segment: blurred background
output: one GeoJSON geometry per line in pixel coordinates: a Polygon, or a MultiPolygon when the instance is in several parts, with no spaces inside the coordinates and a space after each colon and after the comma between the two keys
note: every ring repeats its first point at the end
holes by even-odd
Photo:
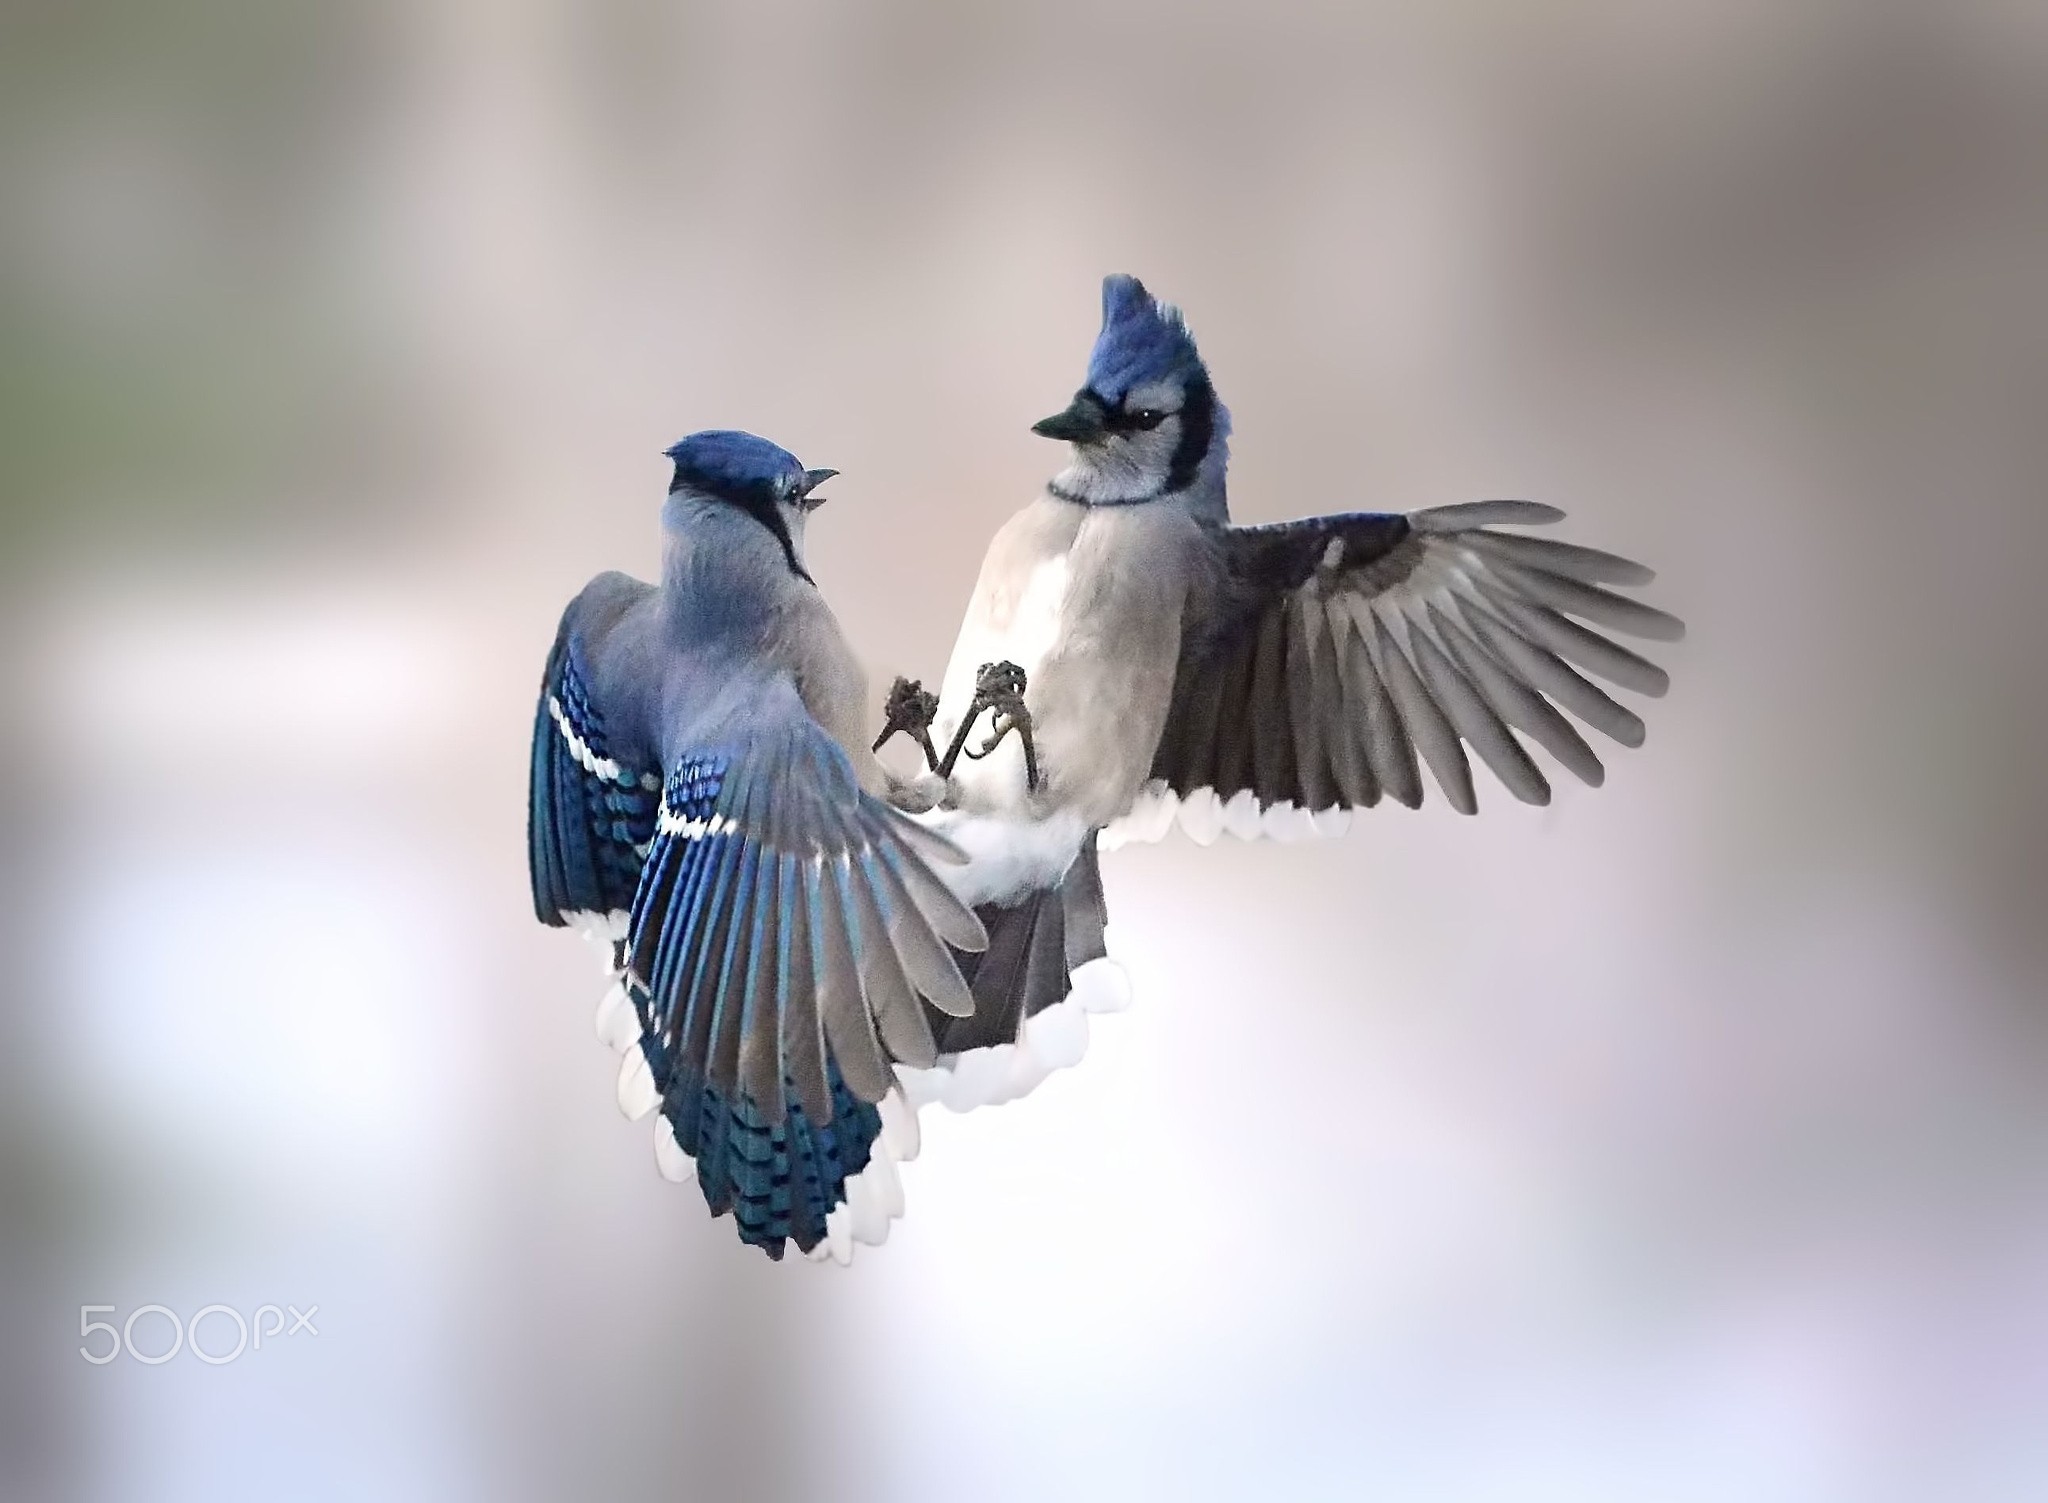
{"type": "Polygon", "coordinates": [[[2048,704],[2040,658],[2048,636],[2048,10],[2002,1],[994,5],[393,0],[361,5],[11,0],[0,21],[0,631],[5,989],[0,1011],[0,1494],[9,1499],[1324,1499],[1803,1503],[2048,1497],[2048,704]],[[664,447],[689,429],[745,425],[845,474],[811,532],[812,568],[877,675],[940,670],[984,541],[1060,459],[1026,429],[1079,383],[1108,270],[1131,270],[1186,308],[1238,425],[1232,502],[1241,521],[1521,494],[1567,506],[1571,536],[1660,566],[1653,597],[1693,623],[1645,749],[1536,812],[1485,786],[1481,818],[1387,809],[1316,847],[1162,844],[1106,857],[1114,935],[1139,1003],[1096,1024],[1090,1058],[1023,1102],[963,1119],[929,1111],[906,1222],[848,1272],[765,1261],[654,1169],[648,1128],[618,1117],[592,953],[530,917],[522,809],[533,693],[561,605],[598,569],[655,570],[664,447]],[[315,1327],[224,1363],[81,1360],[79,1307],[318,1306],[315,1327]]]}

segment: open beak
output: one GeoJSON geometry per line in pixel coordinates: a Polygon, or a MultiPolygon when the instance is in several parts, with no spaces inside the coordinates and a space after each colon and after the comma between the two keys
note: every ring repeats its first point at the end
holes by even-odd
{"type": "Polygon", "coordinates": [[[835,476],[840,472],[827,468],[805,470],[803,482],[798,492],[807,510],[821,506],[829,498],[812,494],[816,488],[835,476]]]}
{"type": "Polygon", "coordinates": [[[1101,438],[1107,430],[1104,422],[1105,412],[1101,402],[1090,392],[1084,390],[1076,395],[1072,403],[1063,411],[1033,424],[1032,431],[1042,436],[1079,444],[1087,444],[1101,438]]]}

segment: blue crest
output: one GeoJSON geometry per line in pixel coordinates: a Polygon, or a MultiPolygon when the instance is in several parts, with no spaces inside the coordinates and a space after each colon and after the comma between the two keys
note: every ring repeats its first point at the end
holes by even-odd
{"type": "Polygon", "coordinates": [[[734,430],[706,430],[689,435],[665,451],[676,464],[675,485],[687,484],[709,493],[729,496],[774,486],[776,482],[803,475],[803,467],[795,456],[776,444],[746,432],[734,430]]]}
{"type": "Polygon", "coordinates": [[[1203,369],[1195,344],[1177,308],[1158,302],[1136,277],[1114,273],[1104,278],[1102,290],[1103,323],[1088,366],[1088,386],[1111,404],[1119,402],[1132,387],[1148,382],[1192,374],[1203,369]]]}

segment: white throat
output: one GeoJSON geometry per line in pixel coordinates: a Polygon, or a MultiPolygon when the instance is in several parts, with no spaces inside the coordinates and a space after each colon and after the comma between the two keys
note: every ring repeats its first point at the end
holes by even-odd
{"type": "Polygon", "coordinates": [[[1069,464],[1051,480],[1049,487],[1056,496],[1089,505],[1133,504],[1155,499],[1162,494],[1171,469],[1174,446],[1170,432],[1158,431],[1113,443],[1077,448],[1069,464]]]}

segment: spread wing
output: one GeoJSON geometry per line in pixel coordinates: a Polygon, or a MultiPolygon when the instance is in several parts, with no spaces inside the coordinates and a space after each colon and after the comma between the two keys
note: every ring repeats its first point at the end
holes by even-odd
{"type": "Polygon", "coordinates": [[[987,945],[981,924],[933,873],[930,863],[963,860],[956,848],[861,790],[847,755],[810,716],[786,674],[715,684],[729,711],[723,729],[690,735],[656,762],[644,718],[660,700],[645,643],[614,636],[625,613],[651,589],[620,576],[601,576],[566,612],[548,661],[534,726],[528,848],[536,913],[547,924],[578,923],[611,943],[616,983],[599,1010],[601,1035],[628,1053],[619,1081],[620,1105],[634,1118],[661,1106],[655,1158],[667,1178],[683,1178],[690,1159],[713,1214],[733,1213],[742,1239],[780,1258],[788,1241],[847,1261],[853,1240],[879,1241],[902,1204],[893,1162],[915,1152],[914,1118],[891,1092],[895,1062],[929,1067],[937,1056],[925,1008],[949,1021],[974,1009],[954,956],[987,945]],[[621,675],[594,671],[622,651],[641,666],[611,701],[602,697],[621,675]]]}
{"type": "Polygon", "coordinates": [[[662,781],[656,769],[632,765],[618,756],[603,715],[587,690],[586,655],[590,647],[579,627],[578,601],[565,613],[547,663],[534,724],[528,821],[530,878],[536,914],[543,923],[558,926],[580,919],[588,923],[630,908],[645,851],[653,836],[662,781]]]}
{"type": "Polygon", "coordinates": [[[1326,812],[1374,806],[1384,795],[1413,808],[1423,801],[1425,766],[1454,809],[1477,812],[1468,747],[1525,803],[1548,803],[1551,784],[1521,736],[1588,784],[1600,784],[1605,769],[1575,720],[1630,748],[1644,740],[1643,721],[1586,676],[1653,697],[1666,692],[1666,672],[1602,633],[1675,642],[1684,632],[1679,620],[1608,587],[1648,584],[1651,570],[1609,553],[1498,527],[1554,524],[1564,513],[1529,501],[1488,501],[1406,514],[1348,514],[1225,531],[1221,538],[1227,582],[1209,619],[1191,623],[1148,790],[1130,819],[1161,834],[1175,809],[1197,839],[1228,828],[1247,836],[1323,824],[1326,812]]]}
{"type": "Polygon", "coordinates": [[[981,924],[934,873],[930,865],[965,859],[951,844],[860,789],[846,754],[808,715],[789,681],[777,678],[748,699],[745,730],[692,747],[670,758],[650,851],[632,903],[625,955],[648,1065],[671,1120],[693,1117],[700,1095],[728,1106],[743,1100],[768,1123],[780,1123],[794,1104],[815,1124],[833,1119],[839,1078],[861,1102],[878,1102],[893,1084],[892,1062],[929,1067],[937,1054],[919,997],[950,1017],[970,1014],[974,1000],[946,946],[978,951],[988,943],[981,924]]]}

